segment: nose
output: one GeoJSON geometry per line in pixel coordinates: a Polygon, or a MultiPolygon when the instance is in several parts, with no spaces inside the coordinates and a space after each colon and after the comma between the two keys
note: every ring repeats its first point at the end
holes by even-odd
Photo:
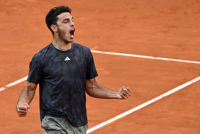
{"type": "Polygon", "coordinates": [[[74,22],[72,20],[71,22],[71,26],[74,26],[74,22]]]}

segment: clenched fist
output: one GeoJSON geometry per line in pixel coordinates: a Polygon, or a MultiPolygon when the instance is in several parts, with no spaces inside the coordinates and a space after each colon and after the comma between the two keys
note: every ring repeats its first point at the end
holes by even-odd
{"type": "Polygon", "coordinates": [[[26,103],[20,103],[20,101],[17,105],[17,110],[16,108],[18,116],[21,117],[25,117],[30,110],[30,108],[28,104],[26,103]]]}
{"type": "Polygon", "coordinates": [[[126,99],[130,97],[131,95],[131,89],[130,91],[129,87],[126,87],[124,86],[120,88],[117,95],[118,99],[126,99]]]}

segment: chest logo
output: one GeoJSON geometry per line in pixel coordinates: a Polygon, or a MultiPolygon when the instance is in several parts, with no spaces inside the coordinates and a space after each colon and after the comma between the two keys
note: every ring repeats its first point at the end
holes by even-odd
{"type": "Polygon", "coordinates": [[[67,57],[66,56],[65,61],[69,61],[70,59],[71,58],[67,57]]]}

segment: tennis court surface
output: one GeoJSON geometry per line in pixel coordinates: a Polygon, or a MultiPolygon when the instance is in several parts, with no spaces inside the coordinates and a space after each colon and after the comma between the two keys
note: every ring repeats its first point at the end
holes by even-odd
{"type": "Polygon", "coordinates": [[[52,0],[12,0],[14,1],[0,0],[0,38],[1,42],[0,55],[0,121],[0,134],[28,134],[43,133],[40,126],[39,109],[39,88],[30,106],[30,112],[26,118],[18,118],[15,108],[20,93],[26,84],[25,77],[28,75],[29,63],[33,55],[52,41],[52,36],[45,23],[45,17],[48,11],[53,7],[61,5],[67,5],[72,8],[72,13],[76,27],[75,42],[79,43],[88,47],[92,50],[98,74],[97,81],[101,84],[113,90],[117,90],[122,86],[127,86],[131,88],[132,92],[132,96],[126,100],[109,100],[97,99],[87,96],[87,108],[89,124],[88,133],[95,134],[109,133],[110,134],[186,134],[199,134],[200,114],[200,53],[200,40],[199,36],[200,26],[197,22],[200,22],[200,2],[197,0],[170,0],[166,1],[154,0],[142,0],[138,1],[134,0],[103,0],[99,1],[95,0],[81,0],[77,1],[61,0],[54,1],[52,0]],[[156,101],[134,111],[129,114],[104,125],[98,126],[100,124],[139,106],[163,94],[179,87],[179,90],[162,98],[156,99],[156,101]],[[196,81],[190,81],[195,79],[196,81]]]}

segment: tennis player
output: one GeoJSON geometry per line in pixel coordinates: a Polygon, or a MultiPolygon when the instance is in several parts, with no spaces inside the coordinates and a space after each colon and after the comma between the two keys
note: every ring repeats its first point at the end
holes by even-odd
{"type": "Polygon", "coordinates": [[[41,125],[44,134],[86,134],[88,127],[88,123],[86,109],[86,100],[85,91],[90,97],[109,99],[126,99],[130,97],[131,93],[130,88],[123,86],[117,91],[111,90],[99,84],[95,79],[98,75],[95,66],[92,53],[91,53],[90,49],[82,45],[73,42],[75,35],[75,27],[73,19],[70,8],[66,6],[60,6],[51,9],[46,16],[46,22],[47,26],[53,35],[53,41],[47,46],[34,55],[30,63],[29,74],[27,80],[27,84],[20,94],[16,108],[19,117],[25,117],[29,111],[30,108],[29,105],[34,97],[37,86],[39,83],[40,101],[40,113],[41,125]]]}

